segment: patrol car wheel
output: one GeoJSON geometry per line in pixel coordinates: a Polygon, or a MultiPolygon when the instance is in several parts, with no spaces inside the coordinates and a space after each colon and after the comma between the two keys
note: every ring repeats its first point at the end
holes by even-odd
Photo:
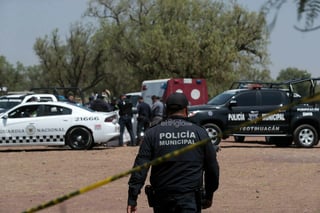
{"type": "Polygon", "coordinates": [[[234,141],[237,142],[244,142],[245,138],[245,136],[234,136],[234,141]]]}
{"type": "Polygon", "coordinates": [[[91,133],[87,128],[81,127],[75,127],[68,131],[66,138],[67,143],[72,149],[79,150],[83,150],[92,148],[93,144],[93,138],[91,133]]]}
{"type": "Polygon", "coordinates": [[[206,129],[206,132],[207,130],[209,136],[211,139],[212,144],[217,145],[220,143],[222,135],[222,131],[221,130],[216,124],[209,123],[202,126],[206,129]]]}
{"type": "Polygon", "coordinates": [[[318,139],[318,134],[316,130],[313,126],[306,124],[304,124],[297,127],[294,132],[294,143],[299,147],[308,148],[312,147],[318,143],[319,137],[318,139]]]}

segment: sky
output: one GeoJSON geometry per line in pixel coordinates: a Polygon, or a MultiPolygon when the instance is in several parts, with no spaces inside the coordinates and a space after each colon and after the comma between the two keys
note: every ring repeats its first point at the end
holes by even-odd
{"type": "MultiPolygon", "coordinates": [[[[297,30],[293,27],[296,26],[303,27],[303,22],[298,22],[297,17],[296,6],[288,1],[281,8],[277,18],[276,25],[270,33],[270,43],[268,46],[268,50],[272,64],[269,67],[271,71],[271,76],[275,79],[278,75],[280,70],[292,67],[307,71],[307,72],[311,73],[312,77],[320,77],[320,60],[319,56],[320,52],[320,30],[305,33],[297,30]]],[[[265,0],[238,0],[238,3],[242,5],[250,11],[259,11],[265,0]]],[[[274,16],[272,14],[268,16],[267,20],[269,24],[274,16]]],[[[318,23],[320,23],[320,19],[319,17],[318,23]]]]}
{"type": "Polygon", "coordinates": [[[58,29],[60,37],[64,40],[68,36],[71,25],[75,23],[83,20],[82,16],[87,6],[87,0],[0,0],[0,54],[6,57],[7,61],[15,65],[18,60],[27,66],[39,64],[38,58],[33,50],[33,46],[37,38],[42,38],[46,35],[50,35],[54,29],[58,29]]]}
{"type": "MultiPolygon", "coordinates": [[[[33,50],[33,46],[37,38],[42,38],[46,35],[50,35],[54,29],[58,29],[61,39],[65,39],[68,36],[70,27],[75,22],[92,21],[94,20],[82,17],[89,0],[0,0],[0,55],[4,56],[10,64],[15,65],[18,61],[27,66],[39,64],[38,58],[33,50]]],[[[287,3],[281,9],[275,26],[271,32],[270,37],[270,43],[268,46],[268,50],[272,64],[269,67],[271,73],[271,77],[276,78],[280,70],[292,67],[307,71],[314,77],[320,77],[320,60],[319,56],[320,50],[320,30],[306,33],[303,33],[294,29],[294,25],[298,25],[296,10],[295,6],[291,3],[287,3]]],[[[250,11],[259,11],[265,0],[238,0],[238,3],[242,5],[250,11]]]]}

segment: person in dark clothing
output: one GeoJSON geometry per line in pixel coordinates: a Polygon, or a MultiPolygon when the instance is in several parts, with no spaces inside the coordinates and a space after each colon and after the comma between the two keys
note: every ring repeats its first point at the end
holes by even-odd
{"type": "Polygon", "coordinates": [[[111,104],[112,110],[113,111],[114,111],[118,110],[117,99],[116,97],[113,97],[110,106],[111,104]]]}
{"type": "Polygon", "coordinates": [[[151,124],[149,125],[153,126],[161,122],[163,118],[164,112],[164,104],[160,101],[160,97],[154,95],[151,97],[152,101],[151,112],[152,112],[151,119],[151,124]]]}
{"type": "Polygon", "coordinates": [[[145,103],[143,98],[141,95],[138,99],[137,112],[138,115],[137,120],[137,140],[136,145],[138,145],[141,143],[142,139],[141,135],[143,130],[145,132],[150,125],[151,113],[151,108],[149,104],[145,103]]]}
{"type": "Polygon", "coordinates": [[[126,99],[126,95],[122,95],[121,94],[120,99],[117,105],[119,110],[119,119],[120,131],[119,142],[119,146],[123,146],[124,145],[123,140],[124,128],[126,127],[128,132],[130,136],[130,143],[127,144],[133,146],[135,145],[134,135],[133,133],[132,118],[133,114],[132,109],[132,103],[131,103],[127,100],[126,99]]]}
{"type": "MultiPolygon", "coordinates": [[[[134,167],[144,164],[164,155],[198,142],[207,140],[208,142],[187,152],[151,167],[150,182],[152,189],[153,199],[148,195],[149,206],[151,204],[155,213],[198,213],[203,209],[211,207],[214,193],[218,188],[219,184],[219,165],[216,156],[216,150],[209,137],[205,129],[186,120],[188,100],[184,94],[180,93],[173,93],[166,99],[166,108],[167,118],[157,125],[149,128],[145,133],[144,140],[140,147],[134,163],[134,167]]],[[[132,173],[128,183],[129,187],[128,194],[127,209],[127,213],[137,212],[137,200],[146,179],[149,169],[144,169],[132,173]]]]}
{"type": "Polygon", "coordinates": [[[107,103],[104,99],[105,98],[101,95],[98,95],[96,99],[91,103],[90,108],[95,111],[105,112],[109,112],[112,111],[111,105],[107,103]]]}
{"type": "Polygon", "coordinates": [[[88,101],[89,102],[85,103],[85,106],[89,108],[91,108],[91,105],[95,99],[94,96],[89,96],[88,101]]]}
{"type": "Polygon", "coordinates": [[[67,97],[67,101],[68,103],[77,104],[76,100],[75,102],[75,97],[73,93],[74,92],[68,92],[67,97]]]}

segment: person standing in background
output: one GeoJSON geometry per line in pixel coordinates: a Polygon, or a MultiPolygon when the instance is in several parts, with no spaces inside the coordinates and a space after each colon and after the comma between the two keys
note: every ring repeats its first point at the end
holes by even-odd
{"type": "Polygon", "coordinates": [[[133,146],[135,145],[134,135],[133,133],[132,118],[133,114],[132,107],[132,103],[128,102],[126,99],[126,95],[122,95],[121,94],[120,99],[117,105],[119,110],[119,119],[120,131],[119,142],[119,146],[124,146],[123,139],[124,131],[126,126],[126,128],[130,136],[130,142],[127,144],[133,146]]]}
{"type": "Polygon", "coordinates": [[[160,97],[153,95],[151,98],[153,103],[151,108],[152,114],[151,122],[150,126],[153,126],[161,122],[163,118],[164,113],[164,104],[160,101],[160,97]]]}
{"type": "Polygon", "coordinates": [[[99,94],[96,99],[91,102],[90,108],[95,111],[106,112],[111,112],[112,110],[112,108],[110,104],[105,101],[104,96],[103,96],[99,94]]]}
{"type": "Polygon", "coordinates": [[[77,104],[77,101],[76,103],[75,98],[73,92],[68,92],[67,97],[67,102],[74,104],[77,104]]]}
{"type": "Polygon", "coordinates": [[[113,97],[110,104],[112,108],[112,111],[114,111],[118,110],[118,106],[117,99],[116,97],[113,97]]]}
{"type": "Polygon", "coordinates": [[[136,145],[138,145],[141,143],[142,139],[141,135],[142,131],[146,131],[149,126],[150,126],[151,114],[151,108],[149,104],[145,103],[143,97],[141,96],[140,95],[138,99],[137,110],[137,115],[138,113],[137,120],[137,138],[136,145]]]}

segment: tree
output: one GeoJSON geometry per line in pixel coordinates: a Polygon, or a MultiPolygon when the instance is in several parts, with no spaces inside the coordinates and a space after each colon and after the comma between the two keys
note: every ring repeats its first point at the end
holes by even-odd
{"type": "Polygon", "coordinates": [[[289,80],[302,79],[311,78],[311,74],[309,73],[305,70],[300,70],[296,68],[289,67],[289,68],[284,69],[280,70],[279,74],[278,75],[276,80],[279,81],[285,81],[289,80]]]}
{"type": "MultiPolygon", "coordinates": [[[[280,71],[277,78],[277,81],[284,82],[284,81],[293,80],[306,79],[311,78],[311,73],[309,73],[305,70],[300,70],[296,68],[290,68],[290,67],[280,71]]],[[[294,85],[293,86],[294,91],[303,96],[304,97],[309,95],[310,82],[304,82],[306,83],[301,83],[294,85]]]]}
{"type": "MultiPolygon", "coordinates": [[[[25,71],[26,71],[24,66],[19,62],[17,62],[16,67],[8,62],[4,56],[0,56],[0,77],[1,75],[0,84],[0,88],[6,87],[9,91],[21,90],[25,90],[25,84],[26,80],[24,77],[25,71]]],[[[0,91],[3,92],[5,91],[0,91]]]]}
{"type": "Polygon", "coordinates": [[[93,28],[79,24],[76,24],[71,27],[69,36],[64,44],[60,39],[57,29],[52,32],[51,36],[45,36],[45,38],[37,38],[34,48],[41,61],[42,75],[45,82],[52,87],[81,87],[85,91],[94,88],[99,83],[104,80],[108,71],[106,67],[107,56],[99,41],[95,36],[93,28]]]}
{"type": "MultiPolygon", "coordinates": [[[[296,26],[295,27],[296,29],[300,31],[307,32],[316,30],[320,29],[320,25],[315,25],[315,20],[317,19],[320,12],[320,1],[316,0],[297,0],[295,2],[297,9],[297,15],[298,21],[304,20],[304,24],[305,23],[303,28],[296,26]]],[[[286,3],[287,3],[287,0],[269,0],[263,4],[262,11],[265,13],[269,13],[273,10],[275,10],[276,11],[272,26],[276,23],[277,15],[281,7],[286,3]]]]}
{"type": "Polygon", "coordinates": [[[26,70],[27,76],[26,74],[27,80],[27,84],[26,82],[25,88],[31,89],[32,88],[43,87],[47,87],[48,86],[48,82],[44,81],[43,78],[42,73],[43,73],[40,65],[33,65],[35,66],[30,66],[26,68],[26,70]]]}
{"type": "Polygon", "coordinates": [[[105,0],[92,0],[86,15],[98,18],[101,22],[101,29],[104,33],[106,46],[112,53],[112,57],[119,61],[122,60],[130,66],[132,72],[139,80],[172,77],[202,77],[208,79],[210,92],[215,93],[227,87],[230,82],[243,76],[249,76],[253,73],[258,73],[257,69],[264,68],[269,63],[266,48],[268,40],[268,35],[265,29],[265,18],[263,13],[248,12],[235,3],[227,4],[222,2],[206,0],[201,1],[195,0],[148,0],[123,0],[119,1],[105,0]]]}

